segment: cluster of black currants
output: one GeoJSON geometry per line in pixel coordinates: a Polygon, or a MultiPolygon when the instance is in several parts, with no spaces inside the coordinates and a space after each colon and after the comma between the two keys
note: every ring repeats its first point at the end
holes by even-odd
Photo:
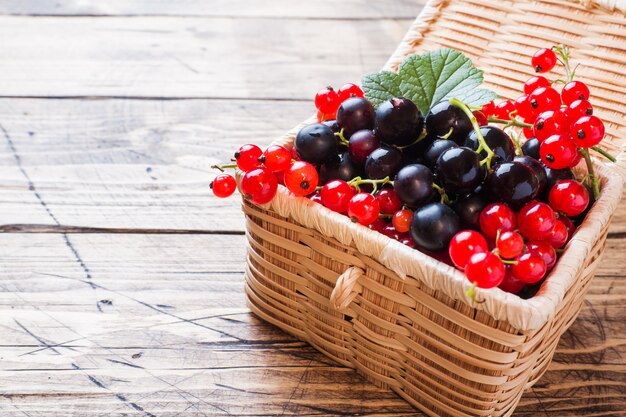
{"type": "MultiPolygon", "coordinates": [[[[502,202],[516,210],[540,195],[546,188],[553,170],[547,169],[538,161],[533,141],[528,141],[524,147],[527,155],[515,156],[516,144],[502,129],[487,125],[479,126],[474,114],[462,103],[455,100],[447,100],[434,105],[425,118],[413,102],[405,98],[391,98],[375,108],[364,97],[351,97],[340,104],[336,112],[336,119],[308,125],[299,132],[295,141],[295,149],[298,157],[318,167],[321,186],[337,180],[344,181],[359,191],[365,191],[392,189],[405,214],[407,209],[412,212],[408,230],[414,244],[420,249],[431,252],[446,250],[449,242],[456,233],[465,228],[478,229],[478,216],[489,203],[502,202]]],[[[371,225],[380,216],[388,218],[394,216],[381,200],[378,205],[365,201],[368,207],[355,207],[353,215],[345,211],[352,219],[366,225],[371,225]]],[[[330,193],[327,206],[336,207],[336,200],[346,197],[330,193]]],[[[406,232],[398,221],[397,233],[406,232]]],[[[349,209],[349,205],[340,207],[349,209]]]]}

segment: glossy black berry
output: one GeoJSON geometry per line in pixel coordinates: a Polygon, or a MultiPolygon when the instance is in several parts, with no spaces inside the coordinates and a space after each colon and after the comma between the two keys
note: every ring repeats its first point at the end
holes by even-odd
{"type": "Polygon", "coordinates": [[[320,185],[323,185],[334,179],[338,179],[346,181],[349,181],[354,178],[363,174],[363,170],[361,166],[353,162],[349,155],[348,151],[344,147],[344,151],[341,152],[335,157],[320,166],[319,175],[320,185]]]}
{"type": "Polygon", "coordinates": [[[531,157],[537,160],[540,160],[540,155],[539,151],[541,143],[536,137],[532,137],[525,142],[522,146],[522,150],[523,154],[531,157]]]}
{"type": "Polygon", "coordinates": [[[351,97],[344,101],[339,107],[336,114],[336,120],[340,129],[343,129],[345,138],[349,138],[354,132],[364,129],[372,130],[374,128],[375,120],[375,112],[373,107],[369,101],[364,98],[356,97],[351,97]]]}
{"type": "Polygon", "coordinates": [[[394,189],[398,198],[405,204],[411,207],[418,207],[424,204],[430,200],[433,193],[433,175],[430,169],[423,165],[419,164],[411,164],[400,169],[394,181],[394,189]]]}
{"type": "Polygon", "coordinates": [[[337,139],[330,127],[321,123],[316,123],[304,127],[298,133],[295,140],[295,148],[297,153],[301,159],[314,165],[318,165],[335,156],[337,152],[337,139]]]}
{"type": "Polygon", "coordinates": [[[508,205],[514,210],[518,210],[524,205],[537,196],[539,185],[537,177],[530,167],[520,162],[504,162],[495,166],[492,173],[488,176],[485,184],[486,190],[497,201],[503,202],[508,205]]]}
{"type": "MultiPolygon", "coordinates": [[[[492,166],[499,162],[505,162],[513,160],[515,153],[515,145],[509,136],[502,130],[496,127],[488,126],[482,126],[480,130],[487,144],[495,154],[491,161],[492,166]]],[[[477,150],[479,147],[478,137],[477,136],[476,131],[472,130],[465,140],[465,146],[473,150],[477,150]]],[[[484,150],[480,154],[482,160],[488,155],[484,150]]]]}
{"type": "Polygon", "coordinates": [[[386,177],[394,178],[397,173],[400,169],[402,165],[402,155],[401,151],[394,147],[386,146],[382,146],[374,151],[367,157],[365,164],[365,173],[367,178],[374,179],[382,179],[386,177]]]}
{"type": "Polygon", "coordinates": [[[375,113],[375,129],[377,137],[385,143],[398,146],[405,146],[415,142],[418,138],[423,128],[423,121],[421,113],[417,106],[411,100],[404,98],[392,98],[380,104],[375,113]]]}
{"type": "Polygon", "coordinates": [[[442,184],[445,190],[459,194],[465,194],[471,192],[485,180],[486,171],[480,163],[480,158],[478,154],[469,148],[463,147],[455,147],[447,150],[440,155],[435,166],[435,174],[437,178],[442,184]]]}
{"type": "Polygon", "coordinates": [[[479,193],[473,193],[459,197],[452,205],[452,207],[459,217],[464,228],[479,230],[479,220],[480,214],[486,206],[490,204],[490,203],[484,196],[479,193]]]}
{"type": "Polygon", "coordinates": [[[464,142],[466,137],[473,129],[471,122],[467,115],[458,107],[454,106],[447,100],[438,103],[432,108],[426,117],[425,123],[427,132],[438,137],[442,137],[449,134],[448,139],[452,140],[461,146],[464,142]]]}
{"type": "Polygon", "coordinates": [[[430,203],[419,208],[415,211],[411,221],[410,230],[411,237],[418,246],[429,251],[439,251],[447,248],[450,241],[455,234],[460,230],[461,224],[459,217],[450,207],[440,203],[430,203]]]}

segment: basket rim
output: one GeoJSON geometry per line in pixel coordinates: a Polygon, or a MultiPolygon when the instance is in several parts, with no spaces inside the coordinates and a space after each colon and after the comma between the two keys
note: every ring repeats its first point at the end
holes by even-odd
{"type": "MultiPolygon", "coordinates": [[[[472,285],[462,272],[429,256],[368,228],[351,222],[348,218],[306,198],[296,196],[281,185],[276,196],[271,202],[259,206],[264,209],[271,210],[304,226],[315,230],[325,236],[332,237],[344,245],[353,246],[362,254],[376,260],[402,278],[410,277],[435,290],[439,290],[454,299],[485,312],[495,319],[505,321],[520,332],[529,332],[538,330],[554,317],[560,308],[566,294],[583,272],[590,251],[608,225],[621,199],[624,178],[619,173],[594,158],[594,165],[602,183],[602,193],[565,249],[557,264],[534,297],[525,300],[496,288],[488,289],[476,288],[476,297],[484,302],[475,305],[465,293],[472,285]]],[[[430,0],[412,25],[407,34],[385,66],[385,69],[392,69],[419,43],[430,23],[440,15],[442,4],[449,0],[430,0]]],[[[305,125],[316,122],[316,117],[312,116],[272,143],[291,148],[296,134],[305,125]]],[[[626,0],[617,0],[616,5],[626,6],[626,0]]],[[[579,0],[567,0],[580,4],[579,0]]],[[[597,0],[604,6],[605,1],[597,0]]]]}

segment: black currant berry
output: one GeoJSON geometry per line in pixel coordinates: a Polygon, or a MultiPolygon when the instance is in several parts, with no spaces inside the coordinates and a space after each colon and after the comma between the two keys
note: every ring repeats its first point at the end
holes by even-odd
{"type": "Polygon", "coordinates": [[[346,150],[339,153],[339,155],[320,166],[319,175],[320,185],[323,185],[334,179],[338,179],[348,181],[363,174],[363,170],[362,167],[354,163],[350,157],[348,151],[346,150]]]}
{"type": "MultiPolygon", "coordinates": [[[[496,127],[488,126],[482,126],[480,130],[487,144],[495,154],[491,161],[492,166],[499,162],[505,162],[513,160],[515,153],[515,145],[509,136],[502,130],[496,127]]],[[[472,130],[465,140],[465,146],[475,151],[479,148],[479,143],[476,131],[472,130]]],[[[482,160],[488,155],[484,150],[480,154],[482,160]]]]}
{"type": "Polygon", "coordinates": [[[480,163],[480,158],[478,154],[469,148],[463,147],[455,147],[447,150],[440,155],[435,166],[435,173],[437,178],[442,184],[444,189],[453,193],[462,194],[470,193],[485,180],[486,171],[480,163]]]}
{"type": "Polygon", "coordinates": [[[539,161],[540,159],[540,153],[539,151],[541,143],[536,137],[532,137],[525,142],[521,147],[523,154],[531,157],[539,161]]]}
{"type": "Polygon", "coordinates": [[[400,150],[394,147],[382,146],[374,151],[367,157],[365,164],[365,173],[367,178],[374,179],[382,179],[386,177],[394,178],[397,173],[400,169],[402,165],[402,154],[400,150]]]}
{"type": "Polygon", "coordinates": [[[354,132],[364,129],[373,130],[375,122],[375,112],[373,107],[369,101],[364,98],[356,97],[351,97],[344,101],[339,107],[336,114],[336,118],[339,128],[343,129],[344,137],[348,139],[354,132]]]}
{"type": "Polygon", "coordinates": [[[431,203],[417,209],[412,218],[410,228],[410,234],[416,244],[422,248],[431,251],[439,251],[447,248],[449,243],[452,238],[460,229],[460,220],[457,214],[449,207],[440,203],[431,203]]]}
{"type": "Polygon", "coordinates": [[[318,165],[335,156],[337,152],[337,139],[330,127],[321,123],[316,123],[304,127],[298,133],[295,140],[295,148],[297,153],[301,159],[314,165],[318,165]]]}
{"type": "Polygon", "coordinates": [[[536,176],[538,181],[538,191],[537,195],[541,195],[547,187],[547,175],[544,166],[537,160],[532,157],[525,155],[514,157],[514,161],[522,163],[530,167],[536,176]]]}
{"type": "Polygon", "coordinates": [[[430,169],[423,165],[419,164],[411,164],[400,169],[394,181],[394,189],[398,198],[405,204],[412,207],[418,207],[429,201],[433,193],[433,175],[430,169]]]}
{"type": "Polygon", "coordinates": [[[438,137],[443,137],[449,134],[448,139],[452,140],[461,146],[464,143],[466,136],[472,131],[473,127],[469,118],[460,108],[453,105],[447,100],[438,103],[432,108],[426,117],[425,123],[427,132],[438,137]]]}
{"type": "Polygon", "coordinates": [[[486,191],[490,193],[496,201],[500,201],[510,206],[513,210],[517,210],[537,196],[539,185],[537,177],[530,167],[520,162],[504,162],[495,166],[493,171],[487,178],[485,182],[486,191]]]}
{"type": "Polygon", "coordinates": [[[439,139],[434,141],[424,154],[424,159],[425,165],[432,169],[434,169],[436,163],[440,155],[447,150],[452,148],[459,147],[456,143],[450,140],[444,139],[439,139]]]}
{"type": "Polygon", "coordinates": [[[479,230],[479,218],[482,211],[489,203],[487,199],[479,193],[473,193],[458,198],[452,205],[452,207],[459,217],[464,228],[479,230]]]}
{"type": "Polygon", "coordinates": [[[375,116],[375,129],[377,137],[385,143],[398,146],[406,146],[416,141],[422,131],[424,122],[420,111],[416,105],[410,100],[405,98],[393,98],[384,102],[376,109],[375,116]]]}

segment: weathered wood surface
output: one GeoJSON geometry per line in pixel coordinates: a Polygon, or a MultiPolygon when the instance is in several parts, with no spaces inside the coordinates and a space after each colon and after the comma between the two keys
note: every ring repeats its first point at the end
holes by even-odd
{"type": "MultiPolygon", "coordinates": [[[[352,371],[338,367],[317,352],[250,315],[242,292],[245,243],[238,200],[217,200],[209,195],[210,164],[227,160],[235,147],[251,141],[264,145],[313,112],[310,98],[321,85],[351,81],[383,64],[420,8],[420,2],[351,0],[343,2],[231,1],[113,1],[101,2],[0,0],[0,121],[0,383],[0,416],[306,416],[421,416],[400,399],[369,384],[352,371]]],[[[562,339],[555,360],[544,377],[523,399],[514,416],[626,416],[626,262],[626,206],[621,206],[611,230],[607,250],[580,317],[562,339]]]]}

